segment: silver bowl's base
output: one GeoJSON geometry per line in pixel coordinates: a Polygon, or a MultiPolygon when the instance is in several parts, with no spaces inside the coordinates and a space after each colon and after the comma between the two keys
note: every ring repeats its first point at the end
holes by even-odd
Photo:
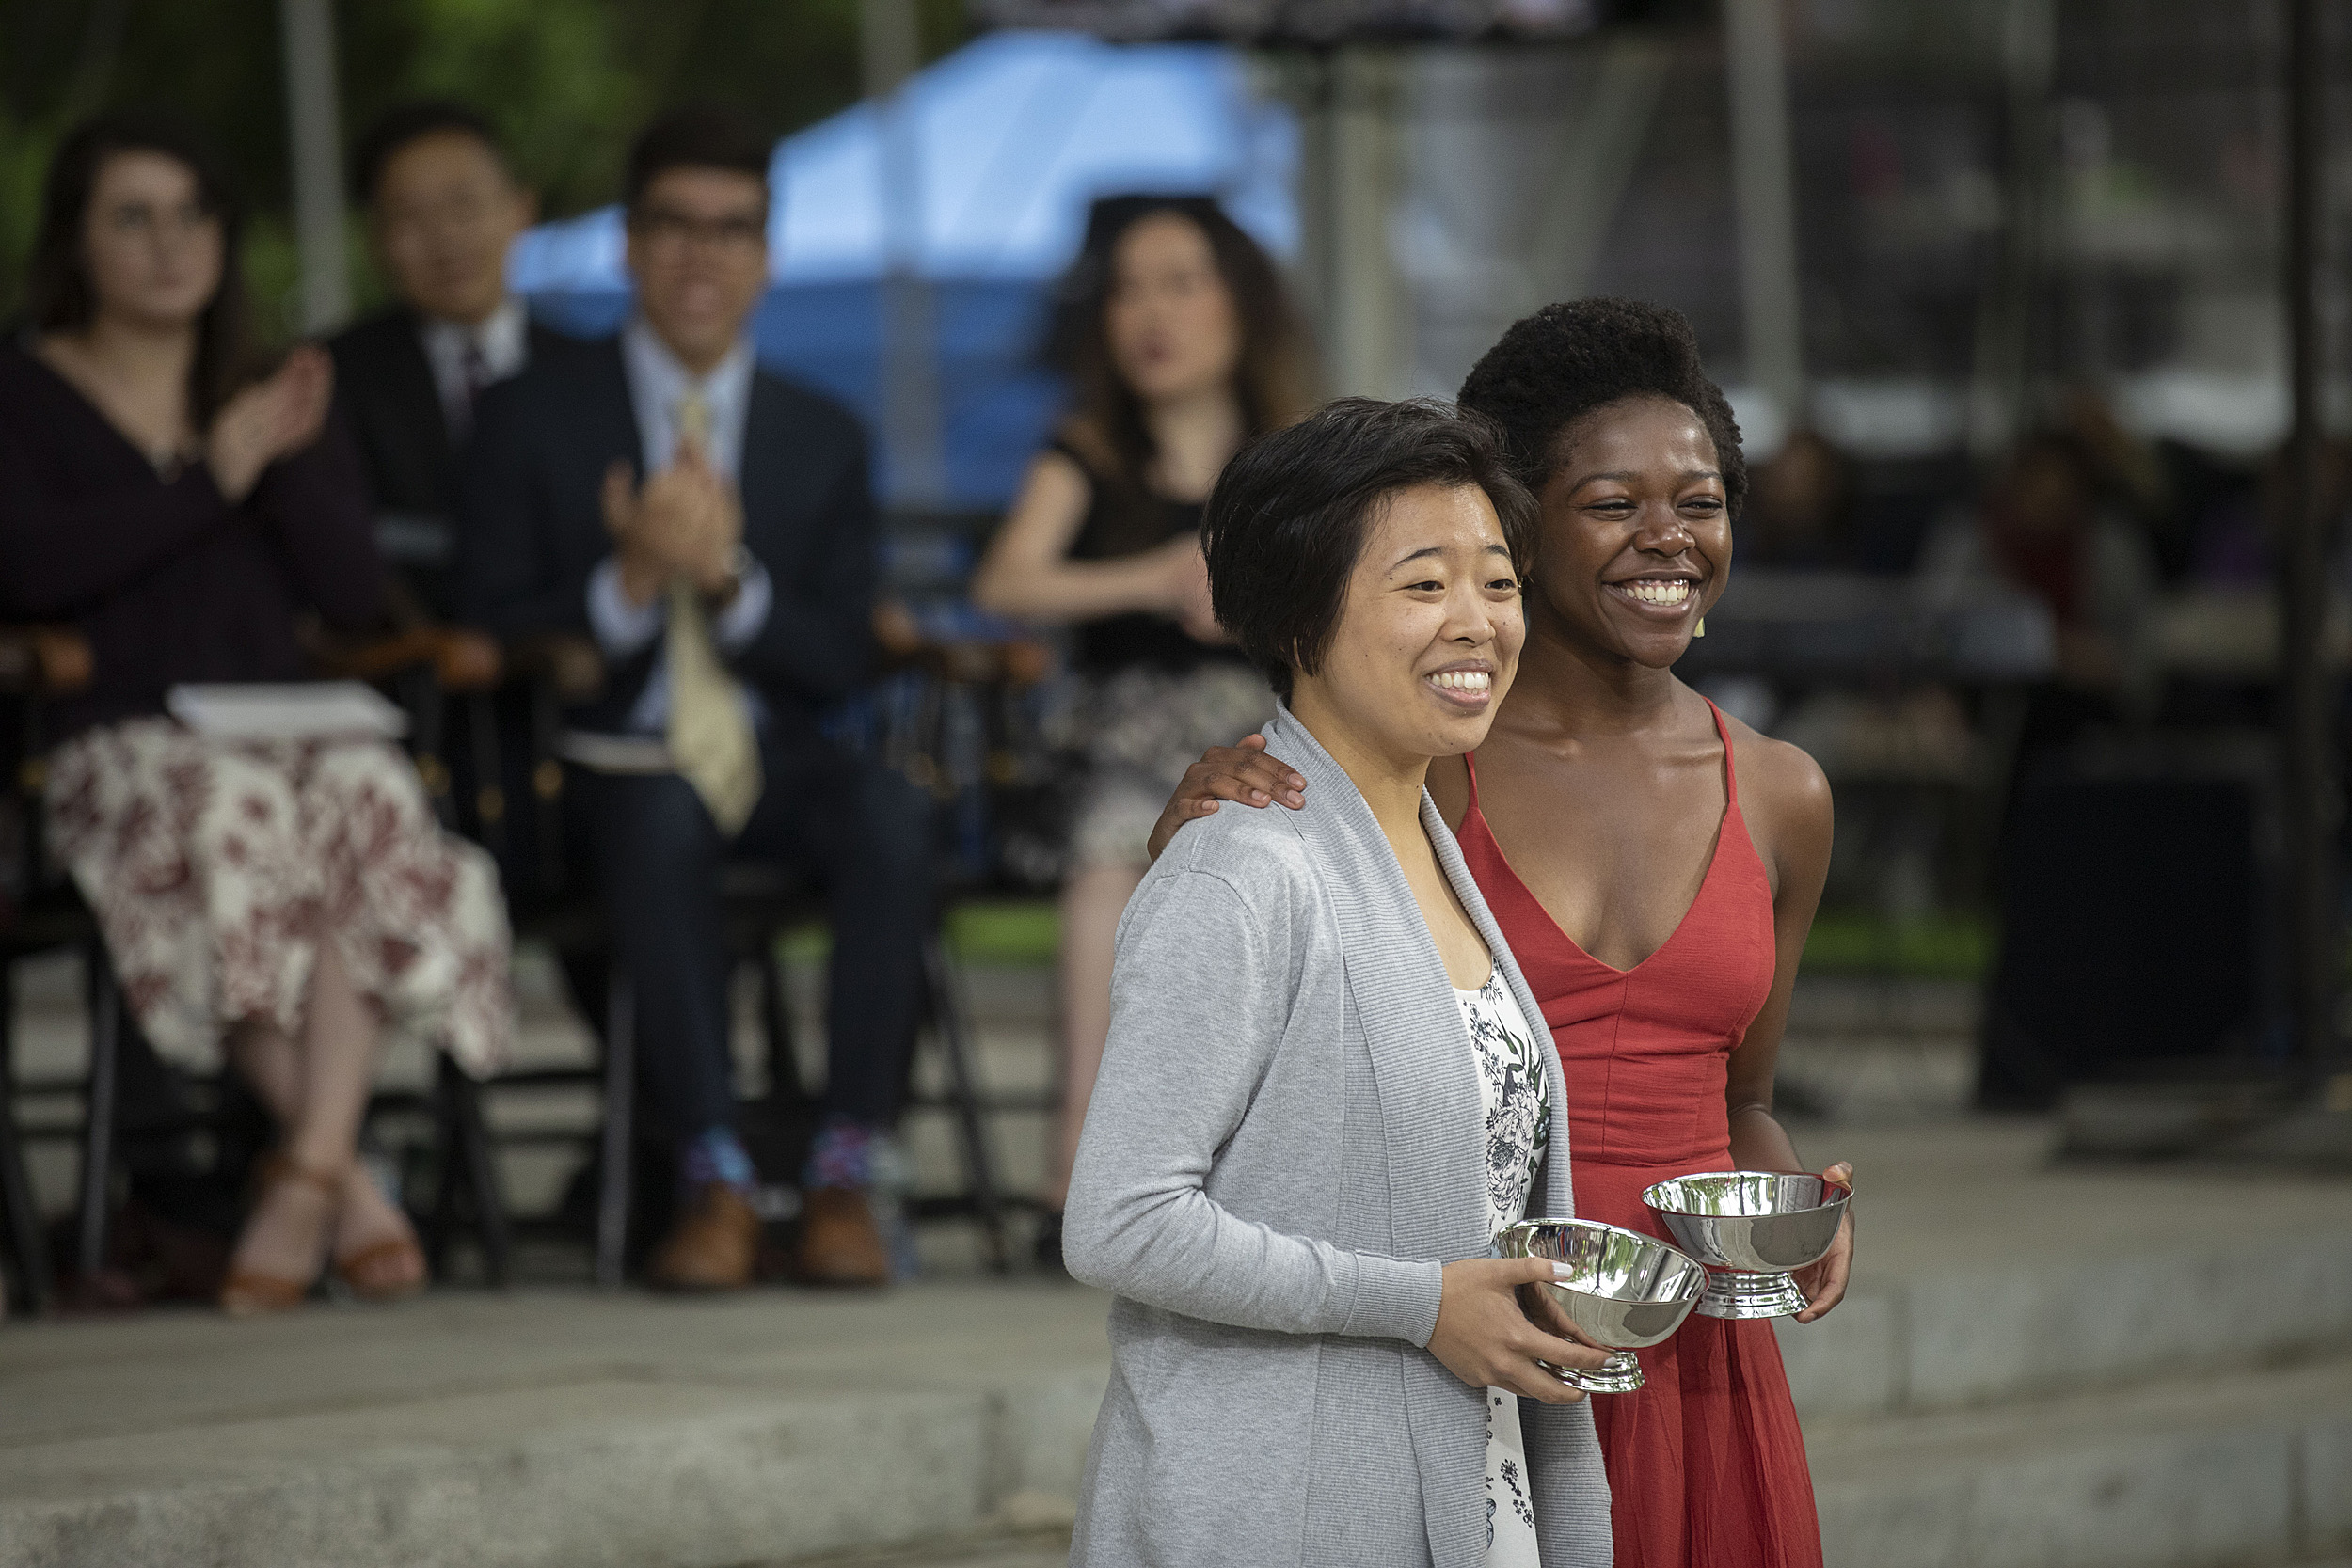
{"type": "Polygon", "coordinates": [[[1642,1388],[1645,1380],[1637,1358],[1629,1352],[1620,1350],[1613,1353],[1599,1370],[1565,1369],[1547,1362],[1536,1363],[1565,1384],[1588,1393],[1627,1393],[1642,1388]]]}
{"type": "Polygon", "coordinates": [[[1696,1305],[1694,1312],[1713,1318],[1737,1321],[1766,1319],[1795,1315],[1809,1305],[1790,1275],[1784,1273],[1752,1273],[1709,1269],[1708,1287],[1696,1305]]]}

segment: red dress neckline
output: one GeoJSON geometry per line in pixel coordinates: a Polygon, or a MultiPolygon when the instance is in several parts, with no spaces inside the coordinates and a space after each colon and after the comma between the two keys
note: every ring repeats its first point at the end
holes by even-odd
{"type": "Polygon", "coordinates": [[[1721,711],[1706,698],[1723,751],[1722,769],[1725,787],[1725,807],[1719,820],[1703,882],[1663,942],[1629,968],[1620,968],[1591,954],[1565,930],[1532,893],[1511,864],[1482,814],[1474,752],[1463,755],[1469,781],[1469,801],[1462,827],[1467,833],[1473,818],[1491,853],[1494,865],[1508,877],[1510,885],[1533,909],[1541,921],[1572,953],[1613,975],[1629,976],[1639,973],[1676,944],[1705,900],[1720,870],[1734,821],[1740,825],[1740,838],[1761,867],[1740,810],[1732,741],[1721,711]]]}

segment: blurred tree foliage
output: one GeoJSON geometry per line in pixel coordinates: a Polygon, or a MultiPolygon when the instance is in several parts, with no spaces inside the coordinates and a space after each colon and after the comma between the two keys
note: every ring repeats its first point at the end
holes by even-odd
{"type": "MultiPolygon", "coordinates": [[[[727,102],[783,135],[845,107],[860,95],[856,0],[335,0],[345,143],[390,103],[416,95],[451,95],[480,104],[502,129],[521,175],[541,192],[549,216],[577,213],[612,199],[629,137],[655,111],[687,102],[727,102]]],[[[240,170],[255,216],[245,256],[264,331],[289,321],[295,266],[288,215],[289,166],[278,0],[0,0],[0,321],[13,314],[38,218],[40,183],[52,150],[72,123],[95,109],[129,103],[166,103],[207,127],[240,170]]],[[[961,0],[919,0],[927,56],[946,53],[967,36],[961,0]]],[[[363,307],[381,296],[362,243],[353,245],[355,293],[363,307]]]]}

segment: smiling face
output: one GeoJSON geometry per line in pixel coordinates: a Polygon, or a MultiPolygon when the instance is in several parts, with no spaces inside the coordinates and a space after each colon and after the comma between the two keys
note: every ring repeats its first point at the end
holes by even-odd
{"type": "Polygon", "coordinates": [[[99,312],[148,328],[185,326],[200,315],[220,287],[226,255],[220,218],[204,205],[197,172],[178,159],[158,151],[124,150],[105,157],[94,180],[83,231],[89,286],[99,312]]]}
{"type": "Polygon", "coordinates": [[[1496,705],[1508,689],[1524,635],[1517,577],[1493,502],[1476,484],[1407,487],[1385,499],[1368,526],[1330,641],[1315,673],[1295,676],[1291,708],[1335,757],[1350,752],[1402,765],[1471,751],[1484,740],[1496,705]]]}
{"type": "Polygon", "coordinates": [[[1655,668],[1668,667],[1682,655],[1696,625],[1725,586],[1732,554],[1731,521],[1714,444],[1695,413],[1679,403],[1644,396],[1605,405],[1572,422],[1558,438],[1556,467],[1539,494],[1542,531],[1532,613],[1543,634],[1603,655],[1655,668]]]}
{"type": "Polygon", "coordinates": [[[494,150],[468,132],[453,130],[421,136],[399,149],[383,166],[373,201],[373,234],[380,257],[399,297],[425,317],[471,325],[485,319],[505,297],[505,255],[536,216],[535,201],[514,182],[494,150]]]}
{"type": "Polygon", "coordinates": [[[1179,399],[1223,388],[1232,381],[1240,359],[1241,337],[1235,302],[1217,267],[1208,236],[1197,223],[1178,214],[1163,212],[1137,220],[1120,235],[1112,252],[1104,325],[1114,368],[1136,396],[1149,403],[1179,399]]]}
{"type": "Polygon", "coordinates": [[[638,309],[659,338],[691,371],[702,374],[722,359],[744,333],[768,280],[768,188],[763,179],[731,169],[680,166],[659,173],[648,182],[628,220],[627,258],[638,290],[638,309]]]}

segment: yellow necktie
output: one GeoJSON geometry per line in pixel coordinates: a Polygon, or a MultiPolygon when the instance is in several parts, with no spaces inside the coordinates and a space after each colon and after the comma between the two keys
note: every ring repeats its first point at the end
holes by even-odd
{"type": "MultiPolygon", "coordinates": [[[[666,741],[674,765],[702,799],[723,833],[731,838],[744,828],[762,791],[763,780],[756,744],[739,687],[718,657],[703,603],[691,583],[680,577],[668,585],[664,656],[670,700],[666,741]]],[[[678,404],[675,422],[681,450],[690,444],[707,456],[711,420],[707,402],[691,391],[678,404]]]]}

